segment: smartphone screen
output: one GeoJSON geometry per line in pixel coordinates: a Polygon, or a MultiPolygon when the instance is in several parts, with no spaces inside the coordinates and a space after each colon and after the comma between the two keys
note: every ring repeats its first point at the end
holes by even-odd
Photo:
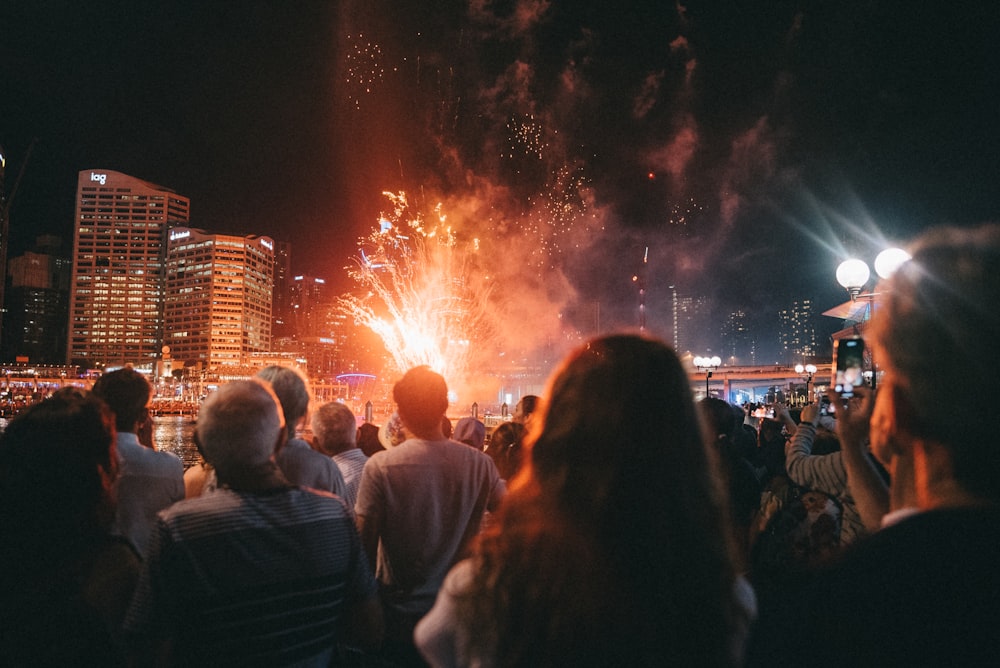
{"type": "Polygon", "coordinates": [[[836,372],[834,381],[835,389],[844,396],[851,396],[855,387],[863,384],[863,365],[864,341],[860,337],[839,339],[837,346],[836,372]]]}

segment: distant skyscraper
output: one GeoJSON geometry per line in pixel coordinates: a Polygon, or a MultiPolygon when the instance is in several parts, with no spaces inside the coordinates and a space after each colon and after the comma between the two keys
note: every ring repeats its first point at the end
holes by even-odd
{"type": "Polygon", "coordinates": [[[271,335],[275,338],[294,336],[290,322],[290,291],[292,278],[291,267],[292,246],[291,242],[279,242],[275,241],[274,287],[272,307],[274,324],[271,335]]]}
{"type": "Polygon", "coordinates": [[[38,238],[34,250],[11,259],[8,266],[9,288],[6,294],[7,314],[4,324],[2,359],[9,362],[20,361],[36,364],[61,364],[65,361],[67,322],[68,291],[71,262],[59,253],[58,238],[44,236],[38,238]]]}
{"type": "MultiPolygon", "coordinates": [[[[8,219],[9,207],[5,182],[6,152],[0,145],[0,280],[0,301],[0,331],[3,331],[3,316],[5,304],[6,274],[7,257],[9,250],[9,223],[8,219]]],[[[0,343],[6,344],[5,340],[0,343]]]]}
{"type": "Polygon", "coordinates": [[[792,302],[788,308],[782,310],[778,312],[779,326],[779,341],[782,355],[785,363],[794,363],[813,358],[817,355],[816,332],[811,300],[804,299],[792,302]]]}
{"type": "Polygon", "coordinates": [[[289,321],[293,335],[299,339],[310,337],[329,337],[331,333],[327,315],[333,299],[325,279],[313,276],[296,276],[290,281],[289,296],[289,321]]]}
{"type": "Polygon", "coordinates": [[[739,310],[729,314],[723,325],[722,334],[722,351],[721,356],[725,363],[731,363],[745,366],[757,364],[756,340],[753,334],[748,314],[744,311],[739,310]]]}
{"type": "Polygon", "coordinates": [[[267,353],[271,350],[272,300],[274,269],[274,242],[268,237],[209,234],[202,230],[178,227],[170,231],[167,244],[166,267],[165,332],[164,342],[172,359],[205,369],[242,365],[253,353],[267,353]]]}
{"type": "Polygon", "coordinates": [[[701,355],[711,351],[713,344],[713,337],[709,336],[711,322],[710,301],[704,297],[696,297],[680,296],[673,290],[673,325],[674,347],[678,354],[690,353],[701,355]]]}
{"type": "Polygon", "coordinates": [[[163,269],[166,233],[171,226],[188,224],[190,200],[167,188],[116,172],[105,170],[84,170],[79,173],[75,217],[72,279],[70,285],[69,339],[67,347],[67,361],[87,366],[118,366],[132,364],[138,368],[151,368],[161,353],[163,330],[163,269]]]}

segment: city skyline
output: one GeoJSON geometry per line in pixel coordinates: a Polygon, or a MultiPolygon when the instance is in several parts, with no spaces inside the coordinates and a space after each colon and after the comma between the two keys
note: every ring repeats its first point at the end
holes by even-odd
{"type": "MultiPolygon", "coordinates": [[[[165,363],[214,367],[219,364],[238,365],[252,354],[281,351],[271,345],[271,326],[284,327],[283,335],[303,343],[311,340],[321,359],[310,360],[310,368],[323,368],[328,375],[354,369],[353,356],[345,352],[344,314],[324,277],[291,276],[284,286],[286,269],[271,262],[283,245],[266,236],[236,237],[184,226],[191,201],[170,188],[116,172],[84,170],[79,174],[77,192],[78,225],[73,260],[63,264],[73,271],[70,357],[76,362],[91,365],[131,363],[145,366],[162,358],[165,363]],[[128,358],[127,338],[147,341],[128,358]],[[148,335],[162,321],[163,338],[148,335]],[[340,362],[328,357],[332,341],[340,362]],[[149,282],[162,272],[162,286],[149,282]],[[209,346],[208,341],[226,341],[224,347],[209,346]],[[143,311],[133,310],[141,302],[143,311]]],[[[814,318],[808,298],[805,310],[790,320],[783,309],[765,324],[743,312],[724,314],[705,296],[682,294],[672,287],[672,330],[656,333],[674,344],[680,355],[726,349],[726,365],[747,365],[809,361],[823,356],[816,343],[814,318]],[[740,317],[739,333],[730,331],[734,314],[740,317]]],[[[50,250],[12,258],[13,286],[27,285],[59,292],[47,276],[63,260],[54,236],[38,239],[50,250]],[[17,278],[36,265],[30,272],[34,279],[17,278]]],[[[603,332],[599,318],[572,334],[586,336],[603,332]]],[[[6,362],[17,356],[31,358],[26,347],[17,348],[7,341],[6,362]]],[[[55,362],[51,354],[42,361],[55,362]]]]}
{"type": "Polygon", "coordinates": [[[819,313],[847,299],[832,274],[847,249],[870,261],[883,241],[905,241],[931,224],[969,224],[1000,218],[995,188],[1000,130],[993,96],[1000,70],[992,42],[1000,17],[987,2],[956,9],[887,2],[818,7],[801,1],[754,9],[735,2],[692,2],[625,8],[604,3],[302,2],[292,12],[282,3],[256,0],[236,9],[195,2],[94,8],[71,3],[9,3],[0,12],[5,62],[4,99],[17,101],[0,116],[0,143],[6,151],[8,190],[23,167],[25,175],[9,212],[14,255],[42,232],[70,236],[72,216],[72,183],[79,169],[112,169],[167,185],[192,199],[191,225],[225,234],[266,233],[293,244],[294,272],[342,280],[359,240],[387,208],[382,193],[405,190],[428,212],[439,202],[453,223],[492,242],[489,266],[502,266],[504,290],[535,286],[539,309],[582,315],[599,302],[602,328],[639,322],[632,276],[645,271],[645,317],[651,332],[670,332],[673,314],[671,286],[714,300],[724,317],[736,310],[761,318],[807,297],[819,313]]]}

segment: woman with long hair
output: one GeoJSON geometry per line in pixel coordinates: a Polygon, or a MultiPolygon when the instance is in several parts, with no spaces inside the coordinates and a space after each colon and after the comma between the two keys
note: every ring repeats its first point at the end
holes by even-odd
{"type": "Polygon", "coordinates": [[[26,409],[10,422],[0,439],[0,592],[0,661],[9,666],[124,665],[125,658],[121,626],[138,577],[140,558],[128,540],[110,533],[115,513],[114,485],[118,470],[113,413],[96,394],[66,387],[45,400],[26,409]]]}
{"type": "Polygon", "coordinates": [[[705,440],[687,376],[674,352],[662,342],[638,336],[617,335],[593,340],[572,353],[550,379],[539,417],[528,433],[525,467],[516,477],[495,522],[481,535],[470,558],[456,565],[443,585],[435,607],[416,629],[417,645],[431,665],[530,666],[667,666],[671,665],[732,666],[741,661],[743,641],[755,607],[752,590],[737,576],[725,521],[725,504],[714,455],[705,440]]]}

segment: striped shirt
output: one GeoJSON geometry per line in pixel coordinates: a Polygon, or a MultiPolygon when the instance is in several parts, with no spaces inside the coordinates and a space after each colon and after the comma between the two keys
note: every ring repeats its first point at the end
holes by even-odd
{"type": "Polygon", "coordinates": [[[160,513],[146,562],[125,624],[126,632],[173,639],[173,661],[178,665],[325,665],[332,653],[345,608],[376,594],[376,584],[366,562],[352,518],[340,498],[296,487],[265,493],[236,492],[225,488],[177,504],[160,513]]]}
{"type": "Polygon", "coordinates": [[[332,456],[333,461],[337,464],[344,478],[346,489],[343,498],[348,507],[353,511],[357,496],[363,469],[368,458],[359,448],[352,448],[344,452],[332,456]]]}

